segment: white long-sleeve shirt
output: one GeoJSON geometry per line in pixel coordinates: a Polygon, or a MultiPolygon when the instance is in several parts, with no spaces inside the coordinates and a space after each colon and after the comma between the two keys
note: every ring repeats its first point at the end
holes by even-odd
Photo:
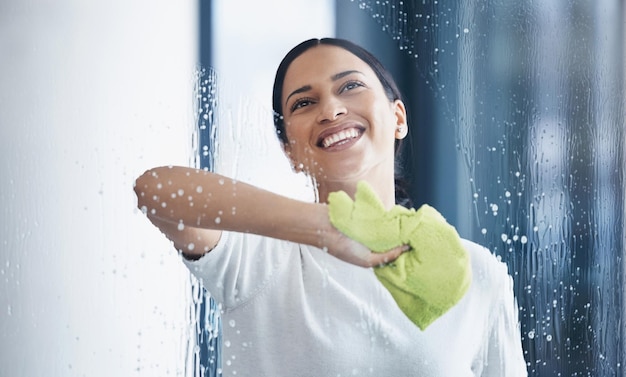
{"type": "Polygon", "coordinates": [[[197,261],[185,261],[191,272],[202,281],[203,285],[222,308],[223,339],[222,360],[224,376],[420,376],[435,377],[494,376],[527,376],[522,350],[516,303],[506,265],[500,262],[486,249],[470,241],[462,240],[471,257],[473,280],[468,292],[459,303],[423,331],[411,322],[397,306],[391,295],[378,280],[372,270],[348,264],[315,247],[248,234],[224,232],[217,247],[197,261]]]}

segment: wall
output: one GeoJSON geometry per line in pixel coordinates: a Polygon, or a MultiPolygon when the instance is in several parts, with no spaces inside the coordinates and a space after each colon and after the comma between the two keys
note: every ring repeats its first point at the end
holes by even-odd
{"type": "Polygon", "coordinates": [[[197,39],[195,1],[144,1],[12,0],[0,4],[0,175],[0,376],[130,376],[183,375],[189,338],[190,279],[168,243],[136,209],[132,185],[135,177],[151,166],[166,164],[189,164],[193,121],[192,100],[197,39]]]}

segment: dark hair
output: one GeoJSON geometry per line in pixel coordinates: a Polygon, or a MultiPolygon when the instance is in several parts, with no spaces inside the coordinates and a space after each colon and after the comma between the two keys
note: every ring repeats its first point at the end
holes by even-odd
{"type": "MultiPolygon", "coordinates": [[[[273,88],[273,99],[274,123],[277,135],[280,141],[285,145],[289,142],[287,136],[283,117],[282,94],[286,73],[289,67],[294,60],[309,49],[322,45],[327,45],[339,47],[351,53],[363,61],[373,70],[380,82],[389,101],[402,100],[401,94],[395,81],[391,75],[377,58],[367,50],[356,44],[347,40],[334,38],[323,38],[321,39],[313,38],[300,43],[289,51],[282,60],[278,67],[275,77],[273,88]]],[[[410,200],[404,188],[405,182],[401,177],[401,166],[399,162],[399,158],[401,150],[401,140],[396,140],[395,146],[396,160],[395,166],[396,184],[396,202],[406,206],[410,206],[410,200]]]]}

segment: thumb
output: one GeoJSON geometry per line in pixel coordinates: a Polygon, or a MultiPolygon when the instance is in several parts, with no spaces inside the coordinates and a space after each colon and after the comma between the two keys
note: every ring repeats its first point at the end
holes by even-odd
{"type": "Polygon", "coordinates": [[[410,245],[400,245],[382,253],[371,253],[370,258],[370,263],[372,267],[381,266],[385,264],[391,263],[397,259],[401,255],[405,252],[411,249],[410,245]]]}
{"type": "Polygon", "coordinates": [[[328,212],[331,223],[337,227],[336,223],[337,224],[342,224],[350,220],[352,216],[354,202],[352,200],[345,191],[337,191],[329,194],[328,199],[328,212]]]}

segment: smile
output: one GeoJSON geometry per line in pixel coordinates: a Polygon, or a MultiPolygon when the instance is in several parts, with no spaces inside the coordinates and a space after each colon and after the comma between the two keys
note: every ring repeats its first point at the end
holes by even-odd
{"type": "Polygon", "coordinates": [[[348,128],[324,137],[321,140],[318,144],[319,145],[324,148],[328,148],[338,146],[346,143],[361,136],[362,130],[355,128],[348,128]]]}

